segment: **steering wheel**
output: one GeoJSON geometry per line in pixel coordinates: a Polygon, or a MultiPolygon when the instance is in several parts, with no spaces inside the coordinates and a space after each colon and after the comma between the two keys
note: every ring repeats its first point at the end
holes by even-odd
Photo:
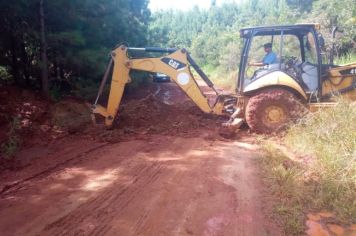
{"type": "Polygon", "coordinates": [[[283,58],[282,61],[285,65],[287,70],[288,69],[293,68],[294,66],[298,64],[299,58],[298,58],[294,56],[287,56],[283,58]]]}
{"type": "Polygon", "coordinates": [[[299,67],[299,65],[301,61],[298,57],[292,56],[286,57],[285,56],[283,61],[285,66],[285,70],[291,74],[292,74],[297,78],[301,77],[301,71],[299,67]]]}

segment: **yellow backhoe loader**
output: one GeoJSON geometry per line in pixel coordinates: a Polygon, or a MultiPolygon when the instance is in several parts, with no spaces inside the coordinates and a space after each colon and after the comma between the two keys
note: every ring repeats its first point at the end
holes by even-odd
{"type": "Polygon", "coordinates": [[[356,99],[356,62],[342,66],[334,65],[331,55],[329,61],[325,62],[325,55],[323,51],[324,43],[319,24],[298,24],[290,25],[244,28],[240,30],[240,35],[244,42],[241,54],[237,84],[235,93],[229,94],[220,94],[206,75],[195,62],[187,50],[171,48],[133,48],[122,45],[116,48],[111,54],[111,60],[101,83],[97,99],[93,107],[93,113],[99,114],[105,117],[105,126],[111,127],[118,112],[125,85],[131,81],[130,70],[137,70],[162,73],[169,76],[203,112],[220,115],[229,116],[226,126],[238,128],[245,121],[253,131],[264,133],[271,133],[279,130],[292,120],[297,119],[302,113],[301,105],[312,110],[327,106],[332,106],[334,95],[342,95],[354,100],[356,99]],[[271,45],[278,58],[273,64],[259,64],[259,68],[255,69],[253,61],[257,59],[261,45],[267,42],[271,45]],[[216,101],[211,105],[202,91],[193,75],[192,70],[196,71],[199,76],[216,94],[216,101]],[[103,107],[97,104],[113,66],[111,86],[107,107],[103,107]],[[130,58],[128,53],[137,51],[163,53],[161,57],[130,58]]]}

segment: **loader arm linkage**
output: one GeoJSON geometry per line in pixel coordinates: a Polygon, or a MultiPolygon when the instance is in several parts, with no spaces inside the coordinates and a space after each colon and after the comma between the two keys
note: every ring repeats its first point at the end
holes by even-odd
{"type": "Polygon", "coordinates": [[[157,72],[165,74],[169,76],[188,96],[203,112],[221,115],[227,112],[224,107],[226,99],[231,99],[234,95],[222,95],[217,93],[213,84],[195,63],[188,53],[185,49],[140,48],[129,48],[123,45],[121,45],[113,51],[111,55],[112,57],[100,87],[97,99],[93,107],[93,112],[101,115],[105,117],[105,124],[107,127],[111,127],[116,116],[117,116],[119,107],[124,91],[125,85],[131,81],[129,74],[131,70],[138,70],[150,72],[157,72]],[[216,103],[212,106],[210,105],[207,97],[203,94],[191,72],[190,66],[194,68],[195,70],[206,83],[210,87],[216,92],[217,96],[216,103]],[[112,63],[113,65],[113,71],[108,103],[106,108],[97,104],[99,98],[108,77],[112,63]],[[128,50],[139,50],[149,52],[171,53],[165,56],[160,57],[132,59],[128,57],[128,50]]]}

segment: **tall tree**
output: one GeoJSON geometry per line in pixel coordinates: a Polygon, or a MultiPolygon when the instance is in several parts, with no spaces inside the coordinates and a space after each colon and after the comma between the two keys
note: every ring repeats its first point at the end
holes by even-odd
{"type": "Polygon", "coordinates": [[[148,0],[89,0],[85,1],[77,0],[63,0],[49,1],[39,0],[35,1],[21,0],[14,1],[0,1],[0,29],[2,33],[0,37],[0,66],[5,67],[19,85],[41,87],[46,95],[59,80],[71,83],[76,80],[81,80],[88,84],[90,80],[98,80],[105,68],[108,54],[114,46],[121,42],[139,46],[145,46],[147,39],[147,30],[150,13],[147,7],[148,0]]]}
{"type": "Polygon", "coordinates": [[[41,52],[41,71],[42,91],[43,95],[47,98],[49,97],[48,73],[48,68],[47,49],[47,43],[45,33],[45,21],[44,8],[44,4],[43,0],[40,0],[39,4],[40,26],[40,30],[41,46],[40,44],[41,52]]]}

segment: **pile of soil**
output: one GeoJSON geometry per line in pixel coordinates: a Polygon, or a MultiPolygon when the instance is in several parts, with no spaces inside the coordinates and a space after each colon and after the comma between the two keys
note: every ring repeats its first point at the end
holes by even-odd
{"type": "Polygon", "coordinates": [[[57,126],[63,131],[70,133],[70,134],[82,132],[91,122],[91,111],[88,105],[83,101],[76,99],[70,98],[72,99],[67,99],[62,101],[55,104],[51,107],[51,124],[57,126]]]}
{"type": "MultiPolygon", "coordinates": [[[[155,134],[176,136],[185,137],[203,137],[209,139],[221,139],[220,133],[221,123],[226,121],[229,118],[216,116],[211,114],[207,114],[203,112],[172,82],[167,84],[157,84],[136,90],[134,94],[127,94],[123,97],[123,101],[120,105],[119,111],[112,130],[106,130],[102,125],[85,130],[91,137],[102,141],[115,142],[119,142],[124,140],[139,139],[145,139],[147,135],[155,134]]],[[[97,116],[97,122],[103,124],[102,117],[97,116]]]]}
{"type": "Polygon", "coordinates": [[[195,104],[188,100],[179,103],[168,105],[156,97],[152,95],[143,99],[137,100],[132,100],[125,103],[119,111],[119,114],[117,122],[117,126],[121,129],[138,133],[174,135],[196,135],[200,128],[215,129],[218,121],[216,116],[203,113],[195,104]]]}

